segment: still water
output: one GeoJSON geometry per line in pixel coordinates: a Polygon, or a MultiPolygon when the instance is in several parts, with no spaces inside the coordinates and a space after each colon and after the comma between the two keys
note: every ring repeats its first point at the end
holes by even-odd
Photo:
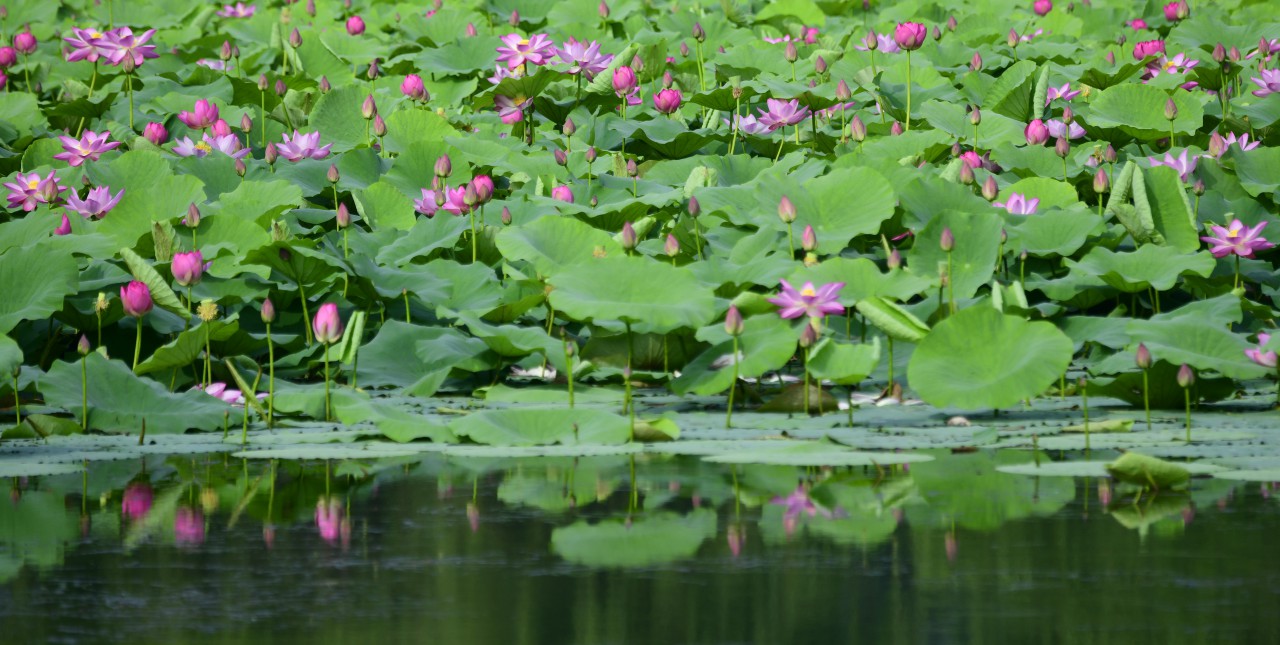
{"type": "Polygon", "coordinates": [[[1279,511],[1270,485],[1196,479],[1189,494],[1134,500],[1098,479],[1026,478],[997,472],[995,465],[1028,461],[1028,453],[956,454],[890,471],[716,465],[688,457],[621,456],[517,460],[420,457],[361,462],[267,462],[204,455],[93,463],[81,474],[10,480],[8,500],[0,502],[0,641],[4,643],[821,643],[1208,643],[1280,641],[1279,511]]]}

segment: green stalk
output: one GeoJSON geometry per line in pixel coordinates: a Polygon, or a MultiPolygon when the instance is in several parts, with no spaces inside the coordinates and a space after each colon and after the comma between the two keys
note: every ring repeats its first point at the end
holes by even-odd
{"type": "Polygon", "coordinates": [[[731,157],[734,153],[736,148],[736,141],[739,129],[736,122],[739,116],[740,102],[740,96],[735,99],[735,108],[730,120],[730,126],[732,131],[731,136],[731,144],[728,153],[731,157]]]}
{"type": "Polygon", "coordinates": [[[731,427],[731,419],[733,410],[734,396],[737,385],[739,375],[738,352],[738,339],[735,334],[732,339],[733,378],[729,392],[728,403],[725,428],[727,429],[731,427]]]}
{"type": "Polygon", "coordinates": [[[476,264],[477,258],[476,223],[474,208],[469,209],[471,233],[471,247],[472,255],[471,260],[472,264],[476,264]]]}
{"type": "Polygon", "coordinates": [[[632,394],[631,376],[633,372],[633,358],[634,354],[633,337],[630,321],[624,323],[626,327],[627,339],[627,369],[624,375],[625,395],[624,400],[630,416],[630,428],[629,441],[634,442],[635,416],[635,406],[632,394]]]}
{"type": "Polygon", "coordinates": [[[794,259],[794,251],[793,228],[793,223],[788,221],[788,231],[789,253],[789,259],[794,259]]]}
{"type": "Polygon", "coordinates": [[[573,359],[570,350],[569,342],[566,337],[564,341],[564,347],[566,363],[567,367],[566,372],[568,388],[568,397],[570,410],[574,408],[574,392],[573,385],[574,381],[573,372],[573,359]]]}
{"type": "Polygon", "coordinates": [[[809,348],[805,346],[804,351],[803,380],[803,400],[804,414],[808,415],[810,412],[810,402],[809,379],[808,369],[809,353],[809,348]]]}
{"type": "Polygon", "coordinates": [[[906,104],[906,117],[904,127],[904,131],[909,131],[911,123],[911,50],[907,50],[907,69],[906,104]]]}
{"type": "Polygon", "coordinates": [[[266,91],[265,89],[261,91],[260,111],[261,133],[261,145],[265,151],[266,145],[266,132],[265,109],[265,99],[266,91]]]}
{"type": "Polygon", "coordinates": [[[324,348],[324,367],[325,389],[325,420],[330,422],[331,418],[330,382],[329,358],[328,353],[329,345],[326,344],[324,348]]]}
{"type": "Polygon", "coordinates": [[[269,392],[267,401],[268,423],[269,428],[273,428],[274,418],[274,348],[271,336],[271,326],[268,322],[266,325],[266,337],[268,346],[269,360],[269,392]]]}
{"type": "Polygon", "coordinates": [[[30,60],[28,56],[24,54],[23,57],[24,73],[26,81],[27,89],[28,93],[33,93],[30,79],[29,68],[29,62],[30,60]]]}
{"type": "Polygon", "coordinates": [[[210,335],[208,326],[205,323],[204,327],[206,331],[205,336],[205,357],[204,361],[205,365],[205,387],[207,388],[211,382],[211,358],[210,335]]]}
{"type": "Polygon", "coordinates": [[[888,386],[891,391],[894,382],[894,369],[893,346],[893,337],[886,335],[887,342],[888,364],[888,386]]]}
{"type": "Polygon", "coordinates": [[[954,295],[953,264],[952,257],[952,251],[947,251],[947,280],[949,307],[950,314],[954,315],[957,311],[954,295]]]}
{"type": "Polygon", "coordinates": [[[774,162],[777,162],[780,157],[781,152],[785,143],[786,138],[784,133],[780,140],[779,146],[777,151],[775,155],[774,162]]]}
{"type": "Polygon", "coordinates": [[[135,350],[133,358],[133,365],[132,369],[136,374],[136,368],[138,364],[140,355],[140,347],[142,340],[142,330],[141,317],[136,319],[136,327],[137,331],[136,335],[135,350]]]}
{"type": "Polygon", "coordinates": [[[1184,388],[1185,407],[1186,415],[1186,442],[1190,444],[1192,440],[1191,435],[1191,417],[1190,413],[1191,409],[1191,405],[1190,388],[1184,388]]]}
{"type": "Polygon", "coordinates": [[[1240,288],[1240,257],[1237,253],[1235,256],[1235,275],[1234,280],[1233,289],[1240,288]]]}
{"type": "Polygon", "coordinates": [[[87,356],[82,358],[82,431],[87,432],[87,414],[88,410],[87,403],[87,356]]]}
{"type": "Polygon", "coordinates": [[[132,85],[132,71],[127,75],[129,108],[130,111],[129,116],[129,124],[131,132],[136,132],[134,124],[134,103],[132,85]]]}
{"type": "Polygon", "coordinates": [[[1087,380],[1083,379],[1080,382],[1084,420],[1085,442],[1085,450],[1090,451],[1090,428],[1088,402],[1087,389],[1087,380]]]}
{"type": "Polygon", "coordinates": [[[312,343],[311,320],[309,316],[309,311],[304,287],[301,282],[297,282],[299,289],[304,317],[304,327],[306,343],[309,347],[312,343]]]}
{"type": "Polygon", "coordinates": [[[16,369],[12,375],[15,404],[16,425],[22,424],[20,395],[19,391],[18,372],[16,369]]]}
{"type": "Polygon", "coordinates": [[[411,324],[411,320],[410,305],[409,297],[406,288],[402,292],[405,305],[405,319],[406,323],[411,324]]]}
{"type": "MultiPolygon", "coordinates": [[[[98,71],[98,61],[95,60],[87,99],[91,99],[96,85],[96,79],[98,71]]],[[[83,130],[84,124],[87,117],[82,117],[76,131],[76,137],[80,136],[83,130]]]]}
{"type": "Polygon", "coordinates": [[[1146,417],[1147,430],[1151,430],[1151,416],[1149,400],[1149,373],[1147,369],[1143,369],[1143,386],[1144,406],[1146,417]]]}

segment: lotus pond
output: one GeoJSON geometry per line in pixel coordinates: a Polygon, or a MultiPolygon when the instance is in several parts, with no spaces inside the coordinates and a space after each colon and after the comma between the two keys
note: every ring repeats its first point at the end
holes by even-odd
{"type": "Polygon", "coordinates": [[[0,620],[22,641],[344,640],[446,634],[449,641],[802,641],[869,630],[901,641],[984,641],[999,635],[1092,642],[1264,640],[1276,630],[1266,603],[1276,592],[1265,541],[1276,521],[1269,496],[1280,471],[1276,252],[1280,163],[1280,23],[1270,2],[835,1],[437,0],[429,6],[371,0],[198,3],[21,0],[0,7],[0,311],[0,475],[13,493],[0,510],[0,620]]]}

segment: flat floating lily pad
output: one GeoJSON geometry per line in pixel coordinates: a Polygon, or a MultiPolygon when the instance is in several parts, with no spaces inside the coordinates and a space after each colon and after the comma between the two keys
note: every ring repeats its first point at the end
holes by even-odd
{"type": "MultiPolygon", "coordinates": [[[[1031,463],[1002,466],[996,467],[997,471],[1010,474],[1049,477],[1111,477],[1106,467],[1111,462],[1103,461],[1067,461],[1065,462],[1051,462],[1031,463]]],[[[1192,475],[1215,474],[1226,469],[1219,465],[1203,463],[1178,463],[1177,465],[1183,468],[1192,475]]]]}
{"type": "Polygon", "coordinates": [[[822,442],[796,442],[798,444],[770,451],[760,450],[752,450],[705,457],[706,461],[718,463],[802,466],[878,466],[933,461],[934,457],[918,453],[866,452],[849,450],[830,443],[822,442]]]}
{"type": "Polygon", "coordinates": [[[31,477],[61,475],[83,472],[83,466],[78,464],[56,463],[28,463],[0,463],[0,478],[31,477]]]}
{"type": "Polygon", "coordinates": [[[451,445],[442,447],[442,451],[449,457],[482,458],[564,457],[616,455],[634,454],[643,451],[642,444],[624,444],[612,445],[590,444],[572,444],[570,445],[522,446],[451,445]]]}

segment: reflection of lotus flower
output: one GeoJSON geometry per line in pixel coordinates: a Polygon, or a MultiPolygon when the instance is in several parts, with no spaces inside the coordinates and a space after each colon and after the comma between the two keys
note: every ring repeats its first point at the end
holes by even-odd
{"type": "Polygon", "coordinates": [[[527,39],[518,34],[514,33],[501,37],[504,46],[497,47],[498,56],[497,63],[505,62],[510,70],[529,63],[536,65],[543,65],[550,61],[555,52],[554,45],[548,37],[542,34],[535,34],[527,39]]]}
{"type": "Polygon", "coordinates": [[[955,533],[949,530],[944,537],[944,548],[948,562],[955,563],[958,553],[958,546],[955,533]]]}
{"type": "Polygon", "coordinates": [[[123,493],[122,500],[122,515],[129,520],[139,520],[145,517],[152,507],[154,496],[153,490],[148,484],[141,482],[128,484],[123,493]]]}
{"type": "Polygon", "coordinates": [[[737,524],[730,524],[727,531],[727,543],[734,558],[739,557],[746,539],[745,528],[737,524]]]}
{"type": "Polygon", "coordinates": [[[1039,199],[1037,198],[1026,199],[1024,195],[1017,193],[1012,193],[1006,203],[995,202],[992,206],[1004,208],[1011,214],[1022,215],[1030,215],[1035,213],[1038,207],[1039,199]]]}
{"type": "Polygon", "coordinates": [[[176,511],[174,523],[175,542],[180,545],[197,546],[205,542],[205,530],[203,512],[198,508],[180,508],[176,511]]]}
{"type": "Polygon", "coordinates": [[[1274,369],[1277,365],[1277,352],[1265,349],[1270,339],[1270,334],[1266,333],[1258,333],[1258,347],[1247,349],[1244,352],[1248,358],[1260,366],[1274,369]]]}
{"type": "Polygon", "coordinates": [[[480,513],[477,505],[473,502],[468,502],[466,508],[466,512],[471,532],[474,533],[478,532],[480,521],[480,513]]]}
{"type": "Polygon", "coordinates": [[[800,485],[790,494],[786,497],[776,496],[769,503],[784,506],[785,510],[783,520],[789,536],[794,531],[796,520],[801,514],[806,514],[811,517],[820,514],[824,517],[828,518],[832,517],[832,512],[818,507],[809,496],[804,486],[800,485]]]}
{"type": "Polygon", "coordinates": [[[844,308],[837,300],[837,295],[846,283],[840,282],[826,284],[816,290],[812,282],[806,282],[798,292],[785,280],[780,280],[782,292],[767,301],[780,307],[779,315],[785,319],[789,319],[807,315],[811,318],[820,318],[829,314],[843,313],[844,308]]]}
{"type": "Polygon", "coordinates": [[[329,544],[336,544],[340,536],[341,525],[344,514],[344,509],[342,501],[335,497],[326,498],[322,497],[317,502],[315,514],[315,521],[320,537],[329,544]]]}

